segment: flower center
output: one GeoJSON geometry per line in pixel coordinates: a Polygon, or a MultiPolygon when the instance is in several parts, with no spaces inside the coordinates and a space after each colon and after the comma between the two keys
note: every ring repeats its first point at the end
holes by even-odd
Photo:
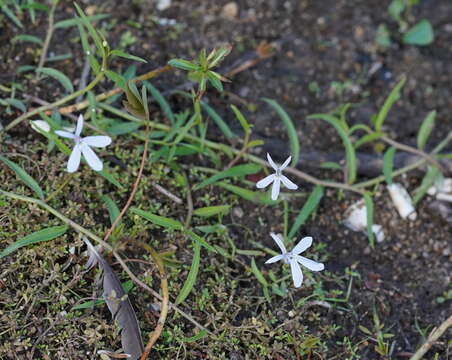
{"type": "Polygon", "coordinates": [[[75,145],[76,143],[77,145],[81,143],[82,138],[81,137],[76,135],[74,138],[75,145]]]}
{"type": "Polygon", "coordinates": [[[278,168],[276,171],[276,176],[279,177],[283,174],[282,173],[281,169],[278,168]]]}

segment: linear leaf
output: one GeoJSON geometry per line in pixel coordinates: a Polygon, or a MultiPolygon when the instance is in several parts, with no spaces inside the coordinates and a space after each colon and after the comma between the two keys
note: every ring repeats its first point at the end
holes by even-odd
{"type": "Polygon", "coordinates": [[[380,131],[385,120],[390,110],[393,105],[400,97],[400,92],[406,81],[406,77],[402,77],[402,78],[396,85],[392,90],[382,106],[382,107],[376,117],[374,125],[376,130],[380,131]]]}
{"type": "Polygon", "coordinates": [[[356,180],[357,170],[357,162],[356,157],[355,150],[349,136],[345,131],[340,124],[338,119],[331,115],[327,114],[314,114],[308,116],[308,119],[321,119],[327,122],[335,128],[341,138],[345,148],[346,154],[346,160],[348,171],[348,183],[351,184],[356,180]]]}
{"type": "MultiPolygon", "coordinates": [[[[80,19],[78,17],[59,21],[54,26],[55,29],[62,28],[66,28],[74,26],[76,26],[81,23],[80,19]]],[[[106,14],[95,14],[97,15],[86,16],[87,19],[92,22],[104,19],[110,17],[110,15],[106,14]]]]}
{"type": "Polygon", "coordinates": [[[69,93],[72,93],[74,90],[71,80],[65,75],[60,71],[55,69],[46,67],[42,67],[35,70],[37,72],[39,72],[51,77],[58,81],[69,93]]]}
{"type": "Polygon", "coordinates": [[[199,208],[195,210],[194,210],[193,214],[197,216],[204,217],[210,217],[219,214],[227,213],[230,209],[230,205],[220,205],[218,206],[212,206],[199,208]]]}
{"type": "Polygon", "coordinates": [[[364,199],[367,212],[367,233],[369,242],[371,247],[373,248],[374,246],[374,235],[372,227],[373,227],[374,221],[374,206],[373,201],[371,196],[367,191],[364,195],[364,199]]]}
{"type": "Polygon", "coordinates": [[[436,111],[434,110],[430,112],[429,112],[423,121],[418,132],[417,137],[417,144],[418,148],[422,150],[424,149],[428,139],[435,125],[436,111]]]}
{"type": "Polygon", "coordinates": [[[157,225],[167,228],[181,230],[183,229],[183,225],[179,221],[169,218],[157,215],[154,214],[134,207],[133,207],[129,210],[134,213],[148,220],[157,225]]]}
{"type": "Polygon", "coordinates": [[[376,140],[384,136],[384,133],[377,131],[379,132],[374,132],[363,136],[355,142],[354,146],[355,148],[356,149],[365,144],[376,140]]]}
{"type": "Polygon", "coordinates": [[[41,45],[43,44],[43,41],[39,38],[35,36],[26,34],[21,34],[12,38],[11,41],[12,43],[21,42],[29,42],[41,45]]]}
{"type": "Polygon", "coordinates": [[[190,230],[189,229],[186,233],[192,240],[198,243],[202,246],[206,248],[208,250],[214,252],[218,252],[215,248],[208,243],[207,242],[206,240],[190,230]]]}
{"type": "Polygon", "coordinates": [[[183,342],[188,342],[188,343],[197,341],[201,339],[207,335],[207,331],[205,330],[201,330],[195,335],[191,337],[185,337],[178,339],[183,342]]]}
{"type": "Polygon", "coordinates": [[[199,242],[193,240],[193,257],[192,262],[189,273],[182,288],[175,301],[175,305],[182,303],[190,293],[192,290],[196,280],[198,274],[200,262],[200,252],[201,246],[199,242]]]}
{"type": "Polygon", "coordinates": [[[414,191],[413,200],[413,205],[416,205],[426,194],[428,190],[442,174],[441,173],[439,169],[435,167],[429,166],[427,171],[422,181],[420,186],[414,191]]]}
{"type": "Polygon", "coordinates": [[[171,125],[175,123],[175,117],[173,112],[170,106],[159,90],[155,87],[148,81],[145,81],[144,84],[151,94],[154,99],[156,100],[165,116],[171,121],[171,125]]]}
{"type": "Polygon", "coordinates": [[[112,50],[109,54],[109,55],[114,56],[116,56],[124,58],[131,60],[147,63],[147,60],[144,59],[140,57],[124,52],[120,50],[112,50]]]}
{"type": "Polygon", "coordinates": [[[95,29],[91,23],[89,18],[87,17],[83,11],[78,5],[77,3],[74,3],[74,7],[75,6],[78,13],[81,18],[82,23],[84,24],[93,39],[93,40],[100,55],[103,54],[103,48],[102,41],[98,33],[95,29]]]}
{"type": "Polygon", "coordinates": [[[316,185],[300,212],[296,218],[294,223],[290,229],[288,237],[291,238],[296,234],[299,229],[306,221],[309,217],[315,210],[320,202],[324,194],[324,190],[322,186],[316,185]]]}
{"type": "Polygon", "coordinates": [[[24,237],[14,243],[10,245],[6,248],[0,253],[0,259],[10,254],[20,248],[26,246],[36,243],[47,241],[51,240],[60,236],[64,234],[68,230],[68,226],[54,226],[35,232],[24,237]]]}
{"type": "Polygon", "coordinates": [[[255,203],[268,205],[272,205],[276,203],[276,201],[271,200],[268,192],[257,192],[237,186],[223,182],[217,182],[215,185],[223,188],[243,198],[244,199],[255,203]]]}
{"type": "Polygon", "coordinates": [[[290,117],[284,109],[274,100],[266,98],[262,99],[269,104],[278,114],[283,122],[287,130],[291,151],[292,159],[291,166],[295,166],[298,162],[300,154],[300,148],[298,136],[296,130],[292,121],[290,117]]]}
{"type": "Polygon", "coordinates": [[[44,197],[44,193],[43,191],[35,180],[21,167],[12,161],[1,155],[0,156],[0,160],[4,162],[10,169],[14,171],[19,178],[31,189],[37,194],[39,198],[43,199],[44,197]]]}
{"type": "Polygon", "coordinates": [[[393,163],[396,150],[396,148],[395,147],[391,147],[385,152],[383,160],[383,171],[385,178],[386,182],[388,185],[392,184],[393,163]]]}
{"type": "Polygon", "coordinates": [[[205,180],[198,185],[194,186],[193,190],[198,190],[206,186],[214,183],[222,179],[232,177],[246,176],[247,175],[254,174],[260,171],[262,168],[260,165],[251,163],[249,164],[244,164],[235,166],[228,169],[220,172],[205,180]]]}
{"type": "MultiPolygon", "coordinates": [[[[110,219],[111,224],[113,224],[117,217],[119,216],[120,212],[120,211],[115,202],[109,196],[105,195],[104,195],[100,197],[104,202],[106,204],[110,219]]],[[[118,225],[120,225],[122,221],[120,220],[118,223],[118,225]]]]}
{"type": "Polygon", "coordinates": [[[263,286],[268,287],[269,285],[267,281],[260,270],[258,268],[253,257],[251,261],[251,269],[252,273],[256,276],[257,279],[263,286]]]}

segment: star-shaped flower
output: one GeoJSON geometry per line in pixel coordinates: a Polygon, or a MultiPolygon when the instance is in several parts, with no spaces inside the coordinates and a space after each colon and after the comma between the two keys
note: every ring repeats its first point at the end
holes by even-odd
{"type": "Polygon", "coordinates": [[[261,180],[256,183],[256,188],[264,188],[273,182],[272,191],[271,196],[272,200],[277,200],[280,191],[280,187],[281,181],[288,189],[295,190],[299,187],[286,177],[287,176],[282,175],[282,171],[287,167],[291,160],[291,155],[286,160],[281,166],[277,166],[274,162],[269,154],[267,152],[267,159],[271,166],[275,171],[275,173],[268,176],[261,180]]]}
{"type": "Polygon", "coordinates": [[[301,286],[303,279],[303,274],[301,269],[300,264],[312,271],[322,271],[324,268],[324,264],[311,260],[299,255],[311,246],[313,240],[312,237],[305,237],[300,240],[298,244],[294,247],[292,251],[288,252],[285,247],[281,235],[277,235],[273,233],[270,233],[271,236],[280,248],[282,254],[273,257],[266,261],[266,264],[274,263],[282,259],[285,263],[290,265],[291,269],[294,286],[297,288],[301,286]]]}
{"type": "Polygon", "coordinates": [[[70,173],[76,172],[80,164],[81,154],[82,154],[90,167],[96,171],[102,171],[103,165],[99,158],[91,148],[92,147],[96,147],[100,148],[108,146],[112,140],[109,136],[89,136],[82,138],[80,135],[82,131],[84,122],[83,115],[79,115],[76,126],[75,133],[73,133],[66,131],[55,131],[56,134],[63,137],[73,139],[75,143],[75,145],[69,158],[67,166],[67,171],[70,173]]]}

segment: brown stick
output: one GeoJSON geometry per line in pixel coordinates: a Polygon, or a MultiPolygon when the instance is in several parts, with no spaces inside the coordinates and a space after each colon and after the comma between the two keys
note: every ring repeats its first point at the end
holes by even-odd
{"type": "Polygon", "coordinates": [[[161,258],[157,252],[149,245],[141,242],[137,242],[141,247],[148,251],[153,259],[156,263],[158,267],[160,275],[161,281],[161,288],[163,295],[162,304],[159,319],[154,331],[149,334],[149,339],[140,360],[145,360],[148,356],[153,346],[159,337],[163,329],[166,319],[168,313],[169,305],[169,296],[167,276],[165,271],[163,262],[161,258]]]}
{"type": "Polygon", "coordinates": [[[452,324],[452,315],[451,315],[438,327],[433,330],[430,334],[427,340],[416,352],[410,359],[411,360],[418,360],[422,359],[424,355],[432,346],[452,324]]]}

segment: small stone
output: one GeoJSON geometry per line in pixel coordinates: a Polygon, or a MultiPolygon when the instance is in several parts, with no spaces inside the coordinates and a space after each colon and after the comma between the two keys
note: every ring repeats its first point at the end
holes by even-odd
{"type": "Polygon", "coordinates": [[[244,212],[242,208],[238,207],[234,207],[233,210],[233,215],[237,217],[238,218],[242,218],[244,216],[244,212]]]}
{"type": "Polygon", "coordinates": [[[161,11],[165,10],[171,6],[171,0],[159,0],[157,4],[157,8],[160,12],[161,11]]]}
{"type": "Polygon", "coordinates": [[[222,16],[230,20],[234,20],[237,17],[239,9],[237,3],[233,1],[231,1],[224,6],[222,10],[222,16]]]}

